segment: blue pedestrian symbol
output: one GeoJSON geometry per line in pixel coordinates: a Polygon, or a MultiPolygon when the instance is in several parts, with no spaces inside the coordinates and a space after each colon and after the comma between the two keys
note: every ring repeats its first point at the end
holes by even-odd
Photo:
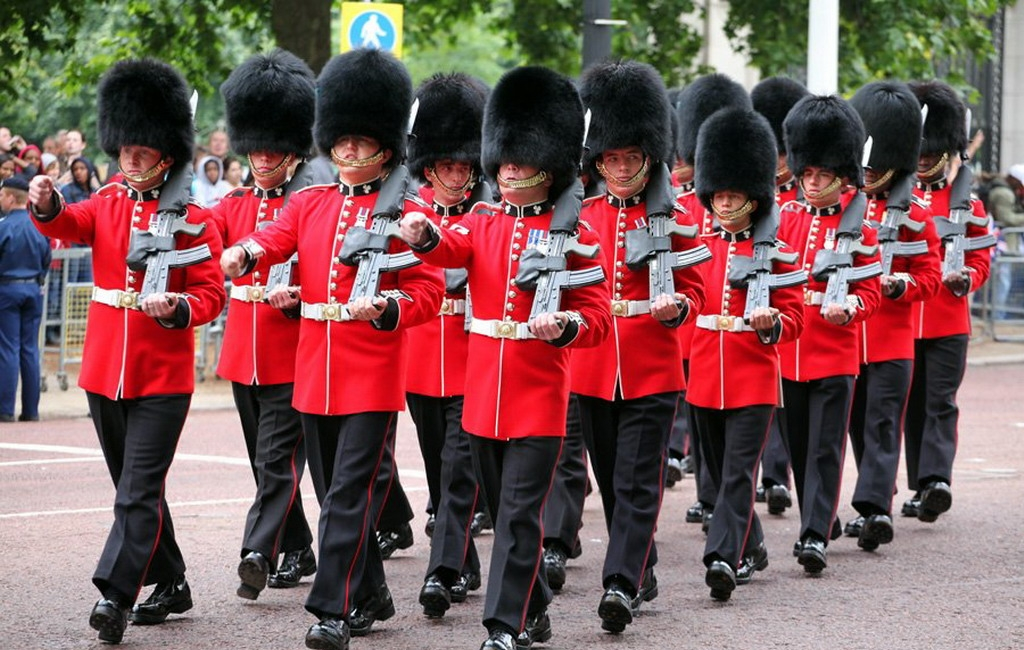
{"type": "Polygon", "coordinates": [[[359,47],[392,51],[396,43],[396,30],[391,18],[378,11],[369,11],[360,15],[354,19],[349,30],[349,42],[354,49],[359,47]]]}

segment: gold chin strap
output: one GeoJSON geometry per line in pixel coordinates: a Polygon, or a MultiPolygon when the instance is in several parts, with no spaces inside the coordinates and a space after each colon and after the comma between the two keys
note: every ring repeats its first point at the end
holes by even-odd
{"type": "Polygon", "coordinates": [[[944,152],[940,158],[933,167],[922,173],[918,173],[918,177],[925,180],[930,179],[937,175],[947,164],[949,160],[949,156],[948,152],[944,152]]]}
{"type": "Polygon", "coordinates": [[[132,183],[145,183],[166,171],[170,166],[166,161],[166,159],[161,159],[158,163],[148,170],[140,175],[136,176],[131,175],[127,172],[119,167],[119,169],[126,179],[132,183]]]}
{"type": "Polygon", "coordinates": [[[862,189],[867,194],[872,194],[877,193],[878,189],[886,185],[893,177],[895,171],[894,169],[890,169],[873,183],[866,183],[862,189]]]}
{"type": "Polygon", "coordinates": [[[468,174],[466,181],[459,187],[452,187],[444,183],[437,175],[433,167],[426,167],[426,174],[431,183],[440,187],[446,192],[455,195],[463,194],[473,186],[474,182],[473,173],[468,174]]]}
{"type": "Polygon", "coordinates": [[[526,179],[508,179],[498,176],[497,180],[500,186],[512,189],[525,189],[534,187],[540,185],[548,179],[548,173],[542,170],[536,174],[526,179]]]}
{"type": "Polygon", "coordinates": [[[808,190],[804,186],[802,179],[801,180],[801,187],[803,190],[805,197],[811,199],[817,199],[829,195],[841,187],[842,183],[842,179],[837,175],[830,184],[818,192],[812,192],[808,190]]]}
{"type": "Polygon", "coordinates": [[[371,166],[381,162],[385,154],[385,150],[382,149],[375,154],[366,158],[349,160],[343,158],[338,155],[332,146],[330,154],[333,162],[340,166],[361,168],[371,166]]]}
{"type": "Polygon", "coordinates": [[[626,189],[633,189],[642,182],[644,177],[649,173],[650,163],[649,157],[645,156],[643,165],[634,176],[624,182],[620,182],[612,176],[608,174],[604,165],[600,160],[595,162],[595,166],[600,174],[603,176],[609,185],[626,189]]]}
{"type": "Polygon", "coordinates": [[[262,172],[258,171],[250,156],[252,155],[247,155],[251,170],[254,176],[258,178],[265,178],[272,177],[279,173],[281,169],[287,167],[291,163],[295,155],[290,153],[284,157],[281,162],[268,172],[262,172]]]}
{"type": "Polygon", "coordinates": [[[712,209],[719,221],[726,223],[734,222],[743,218],[750,214],[755,208],[754,204],[751,200],[747,200],[741,207],[733,211],[726,213],[719,210],[716,206],[712,205],[712,209]]]}
{"type": "Polygon", "coordinates": [[[693,165],[683,164],[679,166],[672,169],[672,174],[678,177],[683,176],[684,174],[688,175],[693,173],[693,165]]]}

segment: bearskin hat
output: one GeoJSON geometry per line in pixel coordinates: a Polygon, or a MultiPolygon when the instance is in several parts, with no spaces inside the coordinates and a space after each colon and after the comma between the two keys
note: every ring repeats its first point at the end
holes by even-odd
{"type": "Polygon", "coordinates": [[[807,167],[813,166],[828,169],[859,187],[863,185],[862,155],[866,137],[862,121],[849,102],[835,95],[810,95],[797,102],[784,120],[784,137],[787,147],[788,166],[798,178],[807,167]]]}
{"type": "Polygon", "coordinates": [[[605,150],[637,146],[655,162],[673,163],[673,144],[671,140],[672,112],[664,84],[659,74],[649,64],[632,61],[609,61],[589,67],[581,76],[579,93],[585,107],[593,112],[584,163],[589,167],[594,164],[605,150]]]}
{"type": "Polygon", "coordinates": [[[772,128],[778,150],[783,153],[786,147],[783,138],[783,121],[791,109],[796,103],[810,92],[804,85],[795,80],[783,77],[770,77],[759,82],[752,90],[750,95],[754,110],[765,116],[772,128]]]}
{"type": "Polygon", "coordinates": [[[174,159],[174,168],[192,164],[195,137],[187,84],[181,74],[167,63],[153,59],[128,59],[114,64],[103,76],[98,85],[98,126],[100,146],[107,155],[116,160],[122,147],[132,145],[153,148],[174,159]]]}
{"type": "Polygon", "coordinates": [[[359,135],[379,140],[382,149],[392,150],[391,164],[398,165],[406,156],[406,132],[412,100],[412,83],[405,66],[391,54],[380,50],[361,48],[332,57],[320,73],[317,82],[316,119],[314,127],[314,140],[322,153],[329,154],[337,138],[348,135],[359,135]]]}
{"type": "Polygon", "coordinates": [[[900,176],[916,172],[922,133],[921,110],[916,98],[905,83],[892,81],[875,81],[867,84],[857,91],[849,102],[862,118],[867,135],[873,140],[868,166],[883,173],[891,168],[900,176]]]}
{"type": "Polygon", "coordinates": [[[752,109],[728,108],[715,113],[705,121],[699,132],[695,158],[695,190],[698,197],[707,209],[711,210],[712,198],[715,192],[728,190],[745,192],[749,199],[757,202],[757,208],[751,215],[752,220],[770,212],[775,203],[777,152],[773,131],[767,119],[752,109]]]}
{"type": "Polygon", "coordinates": [[[921,155],[947,153],[962,154],[967,148],[966,106],[956,91],[945,82],[934,80],[919,82],[911,82],[909,86],[921,105],[928,105],[928,114],[923,126],[923,141],[921,147],[921,155]]]}
{"type": "Polygon", "coordinates": [[[752,109],[751,99],[745,89],[726,75],[717,73],[701,77],[683,89],[679,95],[677,108],[678,128],[677,153],[682,160],[693,165],[699,130],[704,121],[716,111],[728,107],[736,107],[746,109],[752,109]]]}
{"type": "Polygon", "coordinates": [[[584,132],[584,110],[578,93],[572,82],[566,77],[549,69],[536,66],[527,66],[514,69],[504,74],[492,91],[485,108],[483,124],[482,162],[485,173],[496,179],[500,165],[505,162],[534,166],[553,175],[553,183],[550,194],[555,197],[577,177],[582,151],[584,132]]]}
{"type": "Polygon", "coordinates": [[[312,149],[312,130],[315,114],[315,77],[307,64],[288,51],[276,49],[268,54],[255,54],[233,70],[220,89],[225,102],[228,131],[233,150],[240,155],[247,155],[258,150],[307,155],[312,149]]]}
{"type": "Polygon", "coordinates": [[[489,90],[482,81],[461,73],[438,74],[424,81],[415,93],[420,102],[409,146],[408,168],[425,182],[424,169],[444,158],[473,164],[477,176],[480,172],[480,159],[483,112],[489,90]]]}

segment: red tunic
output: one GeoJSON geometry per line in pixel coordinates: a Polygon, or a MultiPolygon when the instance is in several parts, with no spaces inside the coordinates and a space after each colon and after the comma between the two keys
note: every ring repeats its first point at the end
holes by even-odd
{"type": "MultiPolygon", "coordinates": [[[[704,207],[695,193],[692,183],[683,186],[683,191],[677,197],[677,202],[683,212],[678,221],[686,225],[698,225],[698,236],[713,233],[716,225],[714,215],[704,207]]],[[[689,360],[691,353],[691,343],[694,331],[695,324],[691,321],[680,326],[677,331],[680,341],[683,360],[689,360]]]]}
{"type": "MultiPolygon", "coordinates": [[[[228,298],[228,313],[217,372],[223,379],[248,385],[264,385],[294,382],[296,349],[300,324],[298,319],[286,317],[283,312],[264,302],[252,302],[228,298]]],[[[211,210],[214,224],[225,246],[229,246],[273,222],[284,205],[283,187],[267,192],[253,188],[244,188],[233,191],[211,210]]],[[[261,258],[252,273],[232,280],[235,287],[265,287],[270,264],[266,258],[261,258]]],[[[299,284],[296,277],[292,284],[299,284]]]]}
{"type": "MultiPolygon", "coordinates": [[[[575,340],[566,347],[559,348],[540,340],[497,339],[474,333],[469,336],[463,427],[472,434],[505,440],[530,436],[565,436],[565,411],[568,405],[570,349],[596,345],[607,335],[610,324],[608,283],[603,283],[565,291],[562,295],[561,309],[576,312],[585,320],[575,340]]],[[[552,216],[550,209],[531,216],[505,215],[501,206],[478,203],[460,223],[442,232],[439,244],[431,251],[418,254],[427,261],[446,267],[468,269],[474,319],[528,322],[535,292],[518,289],[514,281],[518,271],[520,255],[533,237],[546,237],[552,216]]],[[[595,260],[569,255],[567,267],[571,270],[601,265],[602,250],[595,260]]],[[[597,244],[597,236],[585,222],[580,222],[579,237],[582,244],[597,244]]]]}
{"type": "MultiPolygon", "coordinates": [[[[399,300],[400,312],[398,327],[393,331],[378,330],[367,321],[324,321],[302,318],[297,349],[293,404],[300,412],[324,415],[342,415],[378,411],[394,412],[404,409],[404,378],[407,364],[406,329],[435,317],[440,305],[444,285],[439,270],[421,264],[402,271],[381,273],[380,290],[399,289],[409,295],[412,301],[399,300]]],[[[371,217],[378,192],[361,193],[362,186],[355,187],[356,195],[343,195],[344,185],[332,184],[307,187],[294,193],[274,224],[249,236],[266,250],[267,263],[273,264],[285,261],[298,251],[303,303],[310,304],[347,304],[358,267],[342,264],[338,257],[347,229],[356,223],[357,218],[364,219],[366,229],[372,226],[371,217]]],[[[389,251],[394,253],[409,250],[399,239],[391,239],[389,251]]],[[[406,209],[420,211],[422,206],[407,201],[406,209]]]]}
{"type": "MultiPolygon", "coordinates": [[[[464,394],[469,335],[465,327],[465,314],[448,313],[442,308],[442,312],[424,324],[408,329],[408,342],[410,353],[415,357],[415,363],[411,364],[406,375],[406,392],[433,397],[449,397],[464,394]]],[[[464,202],[453,208],[423,209],[432,222],[443,229],[459,223],[470,206],[464,202]]],[[[434,193],[432,188],[425,186],[420,189],[420,195],[426,206],[432,205],[434,193]]],[[[457,294],[445,292],[446,304],[452,305],[455,300],[465,300],[467,294],[463,290],[457,294]]]]}
{"type": "MultiPolygon", "coordinates": [[[[780,364],[776,345],[762,343],[755,331],[717,331],[697,327],[694,332],[690,365],[690,382],[686,397],[688,402],[699,407],[718,409],[730,409],[762,404],[775,405],[779,404],[780,364]]],[[[726,278],[734,256],[751,256],[754,251],[749,229],[735,235],[724,232],[702,236],[702,241],[712,250],[712,260],[698,267],[704,277],[707,299],[701,314],[733,316],[741,319],[745,308],[747,289],[733,289],[726,278]]],[[[773,289],[770,294],[770,305],[779,310],[782,325],[780,343],[795,341],[802,334],[804,319],[802,286],[773,289]]],[[[773,273],[784,273],[800,269],[799,264],[791,265],[776,261],[773,265],[773,273]]]]}
{"type": "Polygon", "coordinates": [[[780,207],[791,201],[795,201],[798,200],[799,192],[799,186],[797,180],[794,178],[781,185],[776,185],[776,202],[780,207]]]}
{"type": "MultiPolygon", "coordinates": [[[[779,350],[782,361],[782,374],[785,379],[804,382],[834,376],[859,374],[859,348],[857,324],[868,318],[877,308],[880,298],[880,281],[876,278],[850,283],[848,296],[856,298],[858,303],[851,322],[843,326],[832,325],[821,316],[821,304],[804,304],[804,331],[797,341],[780,345],[779,350]]],[[[818,250],[834,245],[836,231],[842,216],[842,209],[835,210],[834,214],[817,215],[814,209],[798,202],[791,202],[782,208],[778,238],[800,252],[803,268],[810,273],[818,250]]],[[[805,297],[826,290],[827,282],[815,281],[813,276],[805,287],[805,297]]],[[[865,224],[861,227],[864,244],[870,246],[877,243],[877,236],[873,229],[865,224]]],[[[880,260],[877,253],[872,256],[854,256],[854,266],[861,266],[880,260]]],[[[851,192],[842,196],[840,205],[845,208],[855,194],[851,192]]]]}
{"type": "MultiPolygon", "coordinates": [[[[915,305],[913,309],[914,333],[916,338],[927,339],[971,333],[971,322],[968,296],[957,297],[943,284],[933,298],[915,305]]],[[[915,189],[915,196],[919,197],[930,217],[940,216],[948,217],[951,186],[944,181],[925,188],[919,187],[915,189]]],[[[964,252],[965,268],[969,273],[972,291],[976,291],[987,281],[990,272],[991,248],[964,252]]],[[[988,231],[988,227],[968,224],[966,231],[968,237],[984,236],[988,231]]],[[[984,218],[986,213],[981,201],[972,200],[973,214],[984,218]]],[[[945,258],[945,247],[941,245],[941,259],[945,258]]]]}
{"type": "MultiPolygon", "coordinates": [[[[910,218],[926,225],[918,234],[906,228],[900,228],[899,237],[900,242],[927,241],[928,253],[916,256],[897,256],[893,258],[892,274],[904,280],[907,289],[895,299],[882,295],[878,310],[868,319],[860,324],[861,364],[914,358],[914,340],[912,310],[917,301],[930,300],[942,286],[939,254],[940,244],[933,222],[921,206],[913,201],[910,212],[910,218]]],[[[880,199],[869,198],[866,219],[870,221],[881,221],[885,218],[886,201],[884,197],[880,199]]]]}
{"type": "MultiPolygon", "coordinates": [[[[572,392],[612,401],[618,391],[626,399],[682,390],[686,387],[682,371],[682,355],[679,337],[675,329],[664,326],[648,313],[629,317],[612,317],[610,335],[598,346],[574,351],[572,357],[572,392]]],[[[632,271],[625,264],[625,231],[646,227],[646,203],[627,200],[616,208],[609,200],[619,201],[607,195],[590,199],[584,205],[582,216],[595,230],[604,246],[604,273],[613,282],[612,299],[649,303],[650,297],[648,268],[632,271]]],[[[676,293],[686,296],[689,307],[686,323],[691,323],[704,304],[704,289],[698,269],[690,266],[673,272],[676,293]]],[[[694,240],[673,236],[673,250],[682,250],[696,246],[694,240]]]]}
{"type": "MultiPolygon", "coordinates": [[[[197,238],[181,233],[175,235],[176,249],[187,249],[207,243],[213,257],[207,262],[170,270],[168,291],[184,294],[190,308],[191,318],[188,328],[168,329],[139,310],[118,308],[96,302],[90,302],[79,387],[112,399],[126,399],[165,394],[193,393],[195,373],[194,327],[210,322],[222,311],[225,299],[222,274],[219,263],[222,246],[213,228],[208,227],[197,238]]],[[[140,292],[146,272],[131,271],[125,262],[132,230],[147,228],[158,207],[158,200],[149,193],[144,196],[124,185],[108,184],[86,201],[64,206],[52,221],[36,223],[43,234],[89,245],[93,250],[94,285],[101,289],[140,292]]],[[[196,204],[189,204],[187,220],[191,223],[207,223],[210,213],[196,204]]]]}

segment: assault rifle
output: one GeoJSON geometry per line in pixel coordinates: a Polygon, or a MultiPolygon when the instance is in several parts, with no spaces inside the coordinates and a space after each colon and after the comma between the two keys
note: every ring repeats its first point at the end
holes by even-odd
{"type": "Polygon", "coordinates": [[[674,214],[675,198],[668,166],[663,162],[652,167],[647,187],[646,204],[647,227],[626,231],[626,265],[633,270],[638,270],[647,265],[649,273],[649,294],[651,304],[659,295],[666,294],[674,298],[675,290],[673,274],[675,270],[703,263],[712,257],[710,250],[704,245],[683,251],[675,252],[671,250],[671,234],[694,239],[699,233],[696,225],[682,226],[676,220],[674,214]]]}
{"type": "MultiPolygon", "coordinates": [[[[453,293],[465,292],[465,302],[464,325],[465,331],[469,331],[472,320],[472,304],[468,286],[468,272],[462,268],[444,270],[447,293],[453,293]]],[[[490,186],[482,176],[476,182],[467,200],[470,209],[477,203],[482,201],[489,202],[492,197],[492,191],[490,186]]]]}
{"type": "MultiPolygon", "coordinates": [[[[400,271],[422,263],[410,251],[394,254],[388,254],[389,238],[397,236],[409,180],[409,171],[403,164],[392,171],[382,185],[374,206],[371,228],[367,229],[358,223],[347,232],[339,257],[342,263],[351,266],[358,266],[349,301],[362,297],[374,297],[378,295],[381,273],[400,271]]],[[[409,299],[403,292],[396,292],[393,297],[409,299]]]]}
{"type": "Polygon", "coordinates": [[[883,275],[891,275],[892,264],[896,256],[904,257],[925,254],[928,250],[927,241],[899,242],[899,230],[902,226],[915,233],[922,231],[926,224],[914,220],[909,217],[914,179],[912,174],[907,174],[891,188],[887,201],[885,216],[882,222],[870,222],[878,231],[878,239],[881,251],[881,266],[883,275]]]}
{"type": "MultiPolygon", "coordinates": [[[[303,161],[297,167],[293,176],[285,187],[282,209],[287,204],[290,197],[293,192],[321,182],[328,182],[327,179],[318,179],[314,166],[308,161],[303,161]]],[[[270,266],[267,277],[265,296],[273,289],[279,286],[290,286],[293,281],[294,270],[299,258],[295,253],[287,261],[270,266]]]]}
{"type": "Polygon", "coordinates": [[[547,245],[540,248],[527,248],[520,257],[520,264],[516,279],[517,286],[525,290],[534,290],[535,294],[529,319],[531,320],[540,315],[559,311],[562,291],[598,284],[605,280],[603,268],[599,266],[573,271],[567,270],[567,255],[572,254],[593,259],[599,251],[599,245],[583,245],[579,243],[577,229],[584,192],[582,182],[577,178],[556,200],[550,225],[547,245]]]}
{"type": "Polygon", "coordinates": [[[190,266],[212,259],[212,254],[207,244],[179,250],[175,249],[175,234],[181,233],[195,238],[204,232],[206,224],[188,223],[186,219],[192,178],[191,165],[183,164],[169,176],[161,191],[157,211],[147,230],[132,230],[126,262],[129,268],[135,271],[146,271],[139,295],[139,301],[155,293],[167,292],[171,269],[190,266]]]}
{"type": "Polygon", "coordinates": [[[960,168],[953,182],[950,193],[950,210],[949,217],[934,216],[934,221],[939,236],[942,240],[945,248],[945,254],[943,262],[943,276],[963,274],[965,252],[993,247],[998,242],[992,233],[974,237],[966,237],[967,225],[987,226],[987,218],[974,216],[971,201],[971,188],[973,181],[973,172],[965,162],[960,168]]]}
{"type": "Polygon", "coordinates": [[[749,324],[753,313],[757,309],[770,307],[770,289],[785,288],[806,283],[809,279],[805,270],[797,270],[779,274],[772,274],[773,263],[777,261],[788,264],[796,263],[798,256],[797,252],[783,253],[776,239],[780,218],[779,205],[773,205],[771,212],[760,219],[753,228],[753,256],[735,256],[732,260],[727,279],[733,288],[746,288],[746,301],[743,316],[744,322],[749,324]]]}
{"type": "Polygon", "coordinates": [[[863,221],[866,210],[866,196],[859,190],[844,211],[840,221],[833,250],[821,249],[816,255],[811,274],[816,281],[828,281],[821,307],[823,315],[828,305],[835,303],[845,307],[850,283],[867,280],[881,275],[882,269],[878,261],[863,266],[853,267],[853,255],[873,255],[877,250],[877,246],[866,246],[861,243],[863,221]]]}

